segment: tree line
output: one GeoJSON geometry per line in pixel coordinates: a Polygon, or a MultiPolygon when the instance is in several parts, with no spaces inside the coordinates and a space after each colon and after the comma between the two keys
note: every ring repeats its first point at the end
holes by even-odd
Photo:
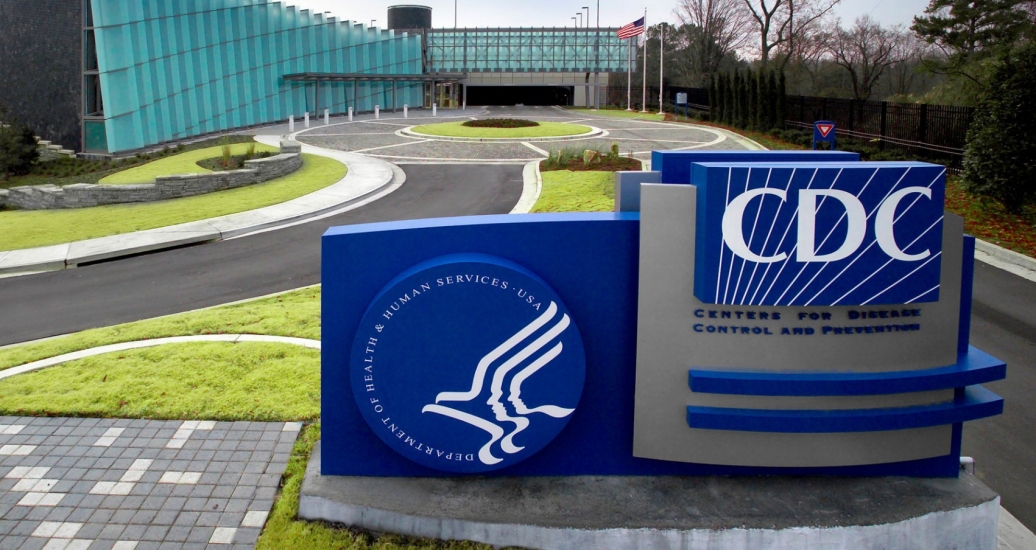
{"type": "MultiPolygon", "coordinates": [[[[786,75],[787,93],[812,96],[967,105],[976,105],[999,58],[1019,44],[1032,41],[1036,24],[1036,0],[931,0],[924,12],[917,15],[910,26],[884,26],[867,15],[846,23],[834,16],[833,8],[843,0],[678,0],[674,13],[679,17],[680,25],[657,25],[647,29],[647,82],[654,87],[659,81],[659,52],[665,50],[665,86],[705,88],[716,75],[741,70],[775,70],[786,75]]],[[[633,83],[640,83],[643,77],[643,63],[634,63],[633,83]]],[[[625,85],[625,74],[615,75],[612,84],[625,85]]]]}

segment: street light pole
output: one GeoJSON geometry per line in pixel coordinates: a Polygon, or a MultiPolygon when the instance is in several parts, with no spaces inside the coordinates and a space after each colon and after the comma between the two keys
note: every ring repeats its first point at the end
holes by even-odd
{"type": "Polygon", "coordinates": [[[457,0],[455,0],[455,22],[454,27],[456,30],[457,26],[457,12],[458,14],[457,5],[457,0]]]}
{"type": "Polygon", "coordinates": [[[595,108],[600,109],[600,93],[599,78],[600,56],[600,0],[597,1],[597,26],[595,42],[595,108]]]}
{"type": "Polygon", "coordinates": [[[371,27],[374,27],[376,22],[376,19],[372,19],[371,22],[371,27]]]}
{"type": "Polygon", "coordinates": [[[579,23],[577,24],[577,28],[579,28],[583,26],[582,23],[582,18],[583,14],[581,10],[580,12],[577,12],[577,15],[579,19],[579,23]]]}

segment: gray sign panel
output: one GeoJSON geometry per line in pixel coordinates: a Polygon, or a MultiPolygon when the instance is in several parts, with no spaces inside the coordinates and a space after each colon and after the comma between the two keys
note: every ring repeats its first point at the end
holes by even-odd
{"type": "Polygon", "coordinates": [[[890,307],[741,307],[704,304],[694,297],[696,187],[691,186],[644,184],[641,189],[641,245],[634,453],[637,457],[706,464],[766,467],[815,467],[878,464],[942,456],[950,453],[952,426],[877,432],[831,433],[771,433],[692,429],[686,424],[687,405],[755,409],[814,409],[821,410],[902,407],[952,401],[953,390],[878,396],[846,397],[774,397],[718,395],[691,392],[688,383],[688,369],[696,367],[718,370],[789,372],[881,372],[933,368],[956,363],[963,240],[963,220],[948,214],[945,221],[940,302],[907,307],[921,314],[909,322],[921,326],[915,331],[856,334],[851,328],[885,324],[888,320],[854,319],[851,313],[903,309],[890,307]]]}

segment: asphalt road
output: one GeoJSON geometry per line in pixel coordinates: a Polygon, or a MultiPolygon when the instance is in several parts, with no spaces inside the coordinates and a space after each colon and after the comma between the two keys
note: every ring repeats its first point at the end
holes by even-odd
{"type": "MultiPolygon", "coordinates": [[[[70,270],[0,280],[0,345],[13,343],[200,308],[318,283],[320,279],[320,235],[330,226],[394,220],[510,212],[522,191],[522,166],[463,165],[402,165],[408,177],[406,185],[387,197],[354,211],[308,224],[234,240],[166,252],[70,270]]],[[[972,344],[1008,362],[1008,380],[987,385],[1006,400],[1005,415],[966,424],[962,452],[977,459],[977,475],[1003,496],[1002,505],[1031,530],[1036,530],[1036,408],[1032,404],[1036,389],[1036,284],[985,264],[977,263],[972,322],[972,344]]]]}
{"type": "Polygon", "coordinates": [[[157,253],[90,266],[35,275],[0,279],[0,346],[195,309],[320,283],[320,236],[331,226],[398,220],[483,214],[506,214],[517,204],[523,189],[522,165],[400,165],[408,177],[405,184],[387,197],[347,213],[306,224],[232,240],[157,253]]]}
{"type": "Polygon", "coordinates": [[[962,454],[976,458],[976,475],[1002,496],[1002,505],[1032,531],[1036,531],[1036,408],[1033,397],[1036,393],[1036,283],[977,261],[974,289],[971,344],[1008,363],[1007,379],[985,386],[1005,398],[1005,413],[1001,416],[965,423],[962,454]]]}

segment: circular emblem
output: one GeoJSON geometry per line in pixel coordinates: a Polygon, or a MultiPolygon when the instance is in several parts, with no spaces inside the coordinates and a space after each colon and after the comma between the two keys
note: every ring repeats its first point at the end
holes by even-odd
{"type": "Polygon", "coordinates": [[[484,472],[514,465],[539,451],[557,436],[576,410],[585,380],[585,354],[577,326],[559,296],[542,279],[518,265],[493,256],[466,254],[440,257],[413,267],[389,283],[371,303],[360,324],[350,356],[350,377],[355,400],[368,425],[383,441],[406,458],[435,469],[460,473],[484,472]]]}

